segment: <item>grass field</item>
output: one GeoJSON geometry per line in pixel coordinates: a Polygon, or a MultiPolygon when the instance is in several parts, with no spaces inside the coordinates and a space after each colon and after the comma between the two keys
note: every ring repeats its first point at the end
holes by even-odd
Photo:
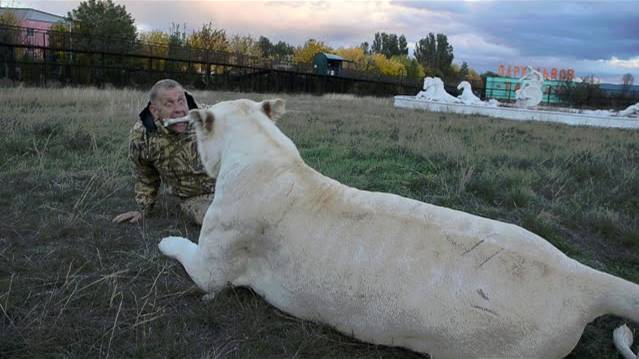
{"type": "MultiPolygon", "coordinates": [[[[177,262],[159,255],[157,244],[161,238],[172,234],[197,239],[198,229],[179,212],[175,199],[163,194],[156,213],[139,225],[113,225],[112,216],[134,208],[130,170],[126,156],[128,132],[146,101],[144,92],[127,90],[0,88],[0,248],[0,357],[32,358],[37,357],[74,358],[84,357],[297,358],[418,358],[423,356],[400,349],[368,345],[341,335],[323,325],[302,321],[277,311],[247,288],[227,288],[209,304],[200,302],[200,293],[177,262]]],[[[308,164],[331,178],[362,189],[389,192],[517,224],[543,236],[567,254],[591,266],[639,283],[639,131],[573,127],[555,124],[529,123],[393,109],[391,99],[355,98],[344,95],[284,96],[289,112],[278,125],[296,143],[308,164]]],[[[624,321],[608,315],[589,325],[571,358],[617,358],[611,339],[613,329],[624,321]]],[[[236,98],[259,99],[273,97],[255,94],[200,92],[195,95],[203,104],[236,98]]]]}

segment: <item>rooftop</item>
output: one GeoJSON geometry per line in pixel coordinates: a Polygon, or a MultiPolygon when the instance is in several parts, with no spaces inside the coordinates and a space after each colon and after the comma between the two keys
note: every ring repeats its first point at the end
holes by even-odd
{"type": "Polygon", "coordinates": [[[40,10],[29,8],[18,8],[4,7],[0,7],[0,14],[10,11],[14,13],[18,18],[26,20],[52,23],[65,22],[65,17],[45,12],[40,10]]]}
{"type": "Polygon", "coordinates": [[[324,55],[328,60],[345,61],[343,60],[345,59],[340,56],[334,54],[324,53],[322,52],[321,54],[324,55]]]}

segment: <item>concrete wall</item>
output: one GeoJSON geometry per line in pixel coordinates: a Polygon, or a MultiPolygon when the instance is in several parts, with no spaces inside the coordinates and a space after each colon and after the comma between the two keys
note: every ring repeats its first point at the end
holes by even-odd
{"type": "Polygon", "coordinates": [[[412,96],[395,96],[394,101],[394,107],[418,109],[436,112],[454,113],[472,115],[479,115],[491,117],[521,121],[541,121],[561,123],[570,125],[574,125],[617,128],[639,129],[639,118],[621,117],[607,117],[556,111],[546,111],[501,107],[492,107],[445,103],[419,100],[412,96]]]}

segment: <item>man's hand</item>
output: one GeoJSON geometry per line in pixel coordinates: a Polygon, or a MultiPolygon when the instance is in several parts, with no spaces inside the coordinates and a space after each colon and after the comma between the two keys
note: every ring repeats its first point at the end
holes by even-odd
{"type": "Polygon", "coordinates": [[[113,218],[112,222],[115,223],[124,223],[122,222],[136,223],[143,217],[142,213],[138,211],[131,211],[120,214],[113,218]]]}

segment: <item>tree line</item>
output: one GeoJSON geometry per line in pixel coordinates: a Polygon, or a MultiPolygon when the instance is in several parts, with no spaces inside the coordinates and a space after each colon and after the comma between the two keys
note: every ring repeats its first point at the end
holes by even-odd
{"type": "MultiPolygon", "coordinates": [[[[153,44],[145,49],[154,56],[170,58],[188,48],[195,48],[213,52],[228,53],[235,55],[267,60],[310,68],[314,56],[319,52],[335,53],[347,60],[344,64],[345,71],[363,72],[372,75],[391,76],[421,80],[425,76],[437,76],[448,82],[458,82],[462,80],[480,80],[480,76],[464,62],[461,66],[453,63],[453,49],[445,34],[429,34],[415,43],[412,57],[409,53],[409,45],[405,35],[382,32],[375,33],[371,43],[366,42],[350,47],[333,48],[320,40],[310,39],[300,46],[295,46],[283,41],[274,41],[264,36],[254,37],[247,35],[231,35],[211,22],[188,32],[186,26],[173,24],[169,31],[158,31],[138,32],[133,18],[124,5],[115,4],[112,0],[85,0],[66,15],[67,24],[55,24],[51,29],[60,33],[69,32],[83,34],[81,40],[89,47],[99,39],[114,39],[109,46],[119,46],[118,51],[132,51],[136,44],[153,44]]],[[[154,65],[159,70],[175,70],[182,65],[164,61],[160,61],[154,65]]],[[[0,19],[0,23],[19,26],[19,21],[6,13],[0,19]]],[[[89,58],[78,55],[73,61],[90,62],[89,58]]],[[[106,60],[111,63],[126,60],[113,58],[106,60]]],[[[51,42],[62,41],[54,37],[51,42]]],[[[66,56],[61,53],[58,57],[66,56]]]]}

